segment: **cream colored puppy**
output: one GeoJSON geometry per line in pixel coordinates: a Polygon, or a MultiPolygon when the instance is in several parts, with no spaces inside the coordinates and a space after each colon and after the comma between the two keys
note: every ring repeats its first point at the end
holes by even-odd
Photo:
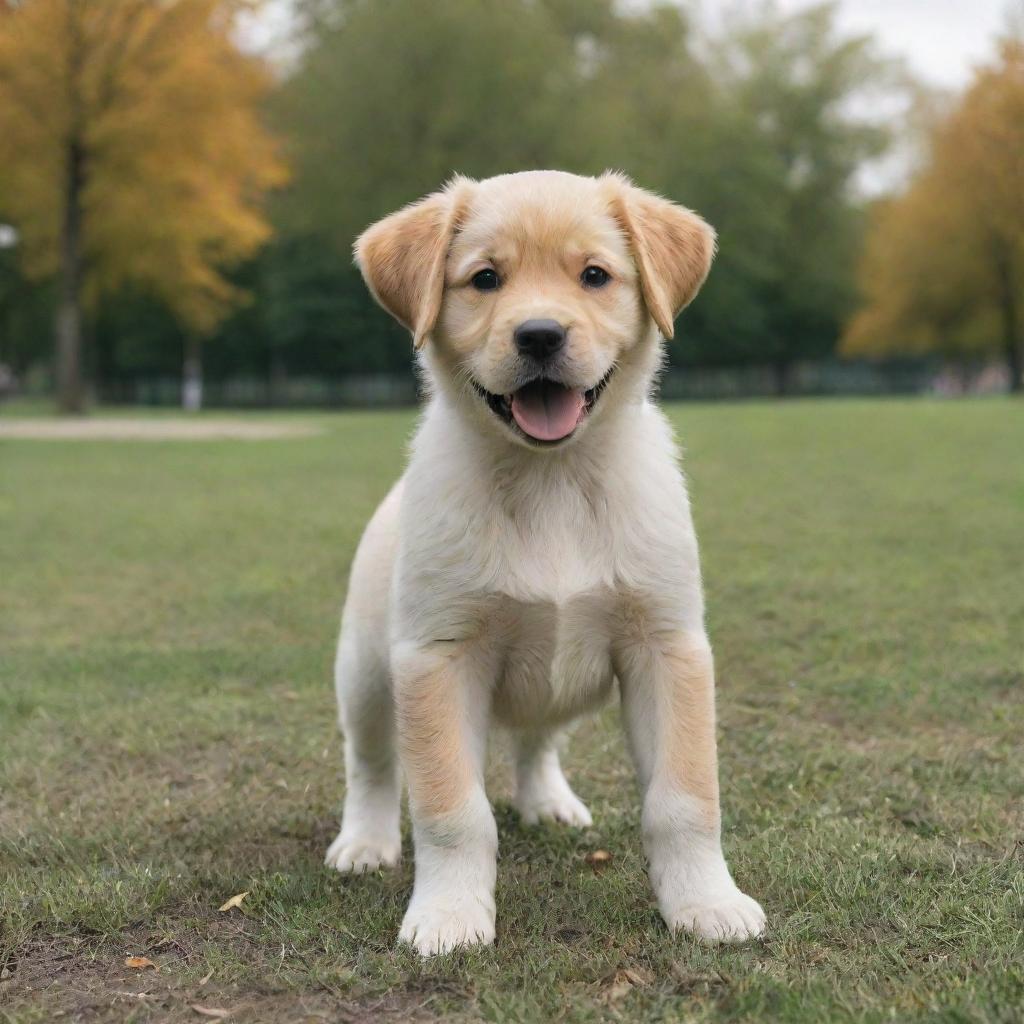
{"type": "Polygon", "coordinates": [[[370,522],[355,557],[337,657],[336,678],[348,783],[341,829],[326,862],[344,873],[393,865],[399,859],[401,776],[407,781],[415,847],[415,884],[399,937],[427,956],[495,937],[496,826],[484,788],[485,748],[491,719],[512,728],[517,750],[516,805],[524,821],[553,820],[585,828],[592,819],[561,771],[555,734],[562,725],[605,700],[618,682],[625,725],[643,793],[643,831],[653,887],[666,924],[712,939],[740,941],[762,933],[761,907],[736,887],[721,852],[712,655],[705,629],[697,544],[670,427],[651,398],[652,382],[676,314],[692,299],[709,272],[715,233],[700,217],[610,174],[595,179],[548,171],[505,175],[479,182],[463,179],[371,226],[356,243],[356,259],[377,301],[412,332],[431,396],[415,438],[408,468],[370,522]]]}

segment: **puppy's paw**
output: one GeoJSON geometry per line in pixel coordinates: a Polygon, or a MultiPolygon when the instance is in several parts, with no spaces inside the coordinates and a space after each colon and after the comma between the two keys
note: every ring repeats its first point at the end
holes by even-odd
{"type": "Polygon", "coordinates": [[[672,932],[684,929],[707,941],[737,943],[756,938],[764,932],[766,916],[760,905],[735,887],[732,892],[715,899],[688,902],[682,901],[676,906],[667,909],[663,907],[663,915],[672,932]]]}
{"type": "Polygon", "coordinates": [[[545,794],[532,798],[519,800],[516,805],[522,821],[529,826],[544,821],[555,822],[575,827],[586,828],[593,824],[591,815],[585,804],[569,790],[563,793],[545,794]]]}
{"type": "Polygon", "coordinates": [[[495,937],[495,913],[493,901],[488,902],[464,895],[444,900],[413,900],[407,911],[400,930],[399,941],[412,946],[423,958],[445,953],[461,947],[492,944],[495,937]]]}
{"type": "Polygon", "coordinates": [[[372,834],[348,834],[343,830],[329,847],[325,859],[325,864],[343,873],[363,873],[373,871],[383,867],[391,868],[400,861],[401,847],[399,834],[388,836],[372,834]]]}

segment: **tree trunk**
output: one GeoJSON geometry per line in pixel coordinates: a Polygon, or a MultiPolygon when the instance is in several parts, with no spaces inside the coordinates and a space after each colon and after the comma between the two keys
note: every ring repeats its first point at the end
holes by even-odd
{"type": "Polygon", "coordinates": [[[201,342],[198,336],[190,331],[186,336],[183,369],[182,394],[182,406],[186,411],[197,412],[202,408],[203,398],[203,387],[201,349],[201,342]]]}
{"type": "Polygon", "coordinates": [[[1014,257],[1011,247],[1004,243],[997,243],[995,249],[995,272],[1000,316],[1002,320],[1002,355],[1006,360],[1010,378],[1010,390],[1012,394],[1020,394],[1024,389],[1024,355],[1020,327],[1020,312],[1017,303],[1014,257]]]}
{"type": "Polygon", "coordinates": [[[84,409],[85,399],[82,372],[82,322],[81,299],[82,261],[82,194],[85,172],[84,151],[79,141],[73,139],[68,146],[61,245],[61,279],[56,322],[56,371],[58,408],[63,413],[81,413],[84,409]]]}
{"type": "Polygon", "coordinates": [[[1010,380],[1009,388],[1011,393],[1020,394],[1024,389],[1024,384],[1021,379],[1024,375],[1024,360],[1021,355],[1019,345],[1008,339],[1006,356],[1010,380]]]}
{"type": "Polygon", "coordinates": [[[1004,355],[1010,379],[1009,386],[1011,393],[1017,394],[1024,391],[1024,358],[1020,334],[1018,299],[1015,289],[1014,269],[1011,254],[1004,245],[999,253],[997,259],[999,286],[999,300],[1003,329],[1003,341],[1004,355]]]}

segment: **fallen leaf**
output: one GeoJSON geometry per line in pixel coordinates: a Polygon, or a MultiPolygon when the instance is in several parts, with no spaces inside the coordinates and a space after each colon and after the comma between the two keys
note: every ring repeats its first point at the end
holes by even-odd
{"type": "Polygon", "coordinates": [[[198,982],[198,987],[201,987],[207,983],[212,978],[214,973],[214,969],[212,969],[198,982]]]}
{"type": "Polygon", "coordinates": [[[0,982],[8,979],[14,974],[8,967],[4,966],[0,971],[0,982]]]}
{"type": "Polygon", "coordinates": [[[613,860],[613,856],[609,851],[602,849],[589,852],[585,857],[585,862],[597,871],[607,866],[613,860]]]}
{"type": "Polygon", "coordinates": [[[617,971],[608,979],[601,996],[606,1003],[616,1002],[624,998],[634,989],[650,984],[654,979],[653,972],[641,969],[626,968],[617,971]]]}
{"type": "Polygon", "coordinates": [[[219,909],[220,912],[225,912],[235,908],[240,908],[242,901],[249,895],[249,891],[246,891],[233,896],[224,903],[219,909]]]}
{"type": "Polygon", "coordinates": [[[140,956],[130,956],[125,959],[124,966],[133,969],[141,969],[152,968],[155,970],[159,970],[158,966],[148,958],[140,956]]]}
{"type": "Polygon", "coordinates": [[[635,987],[642,987],[650,984],[655,980],[655,976],[653,972],[642,968],[624,968],[621,973],[625,980],[627,980],[635,987]]]}
{"type": "Polygon", "coordinates": [[[218,1019],[226,1019],[230,1014],[229,1010],[218,1008],[207,1007],[197,1004],[191,1004],[191,1009],[202,1016],[218,1019]]]}

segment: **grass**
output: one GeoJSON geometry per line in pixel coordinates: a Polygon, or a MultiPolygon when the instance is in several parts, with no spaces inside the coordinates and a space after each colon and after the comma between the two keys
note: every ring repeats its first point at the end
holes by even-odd
{"type": "Polygon", "coordinates": [[[346,573],[363,524],[399,469],[412,414],[374,413],[312,417],[324,432],[313,438],[257,442],[0,442],[0,1021],[203,1021],[193,1004],[231,1011],[230,1021],[381,1020],[799,1022],[852,1021],[1019,1022],[1024,996],[1024,405],[995,401],[797,402],[675,407],[670,412],[685,443],[718,662],[725,844],[737,878],[768,910],[768,937],[746,947],[717,949],[665,934],[644,878],[636,795],[613,708],[578,728],[567,768],[597,822],[591,832],[521,827],[508,806],[507,773],[496,758],[492,788],[500,831],[498,946],[421,962],[394,942],[411,881],[411,857],[398,872],[345,880],[320,866],[340,809],[341,773],[329,670],[346,573]],[[126,955],[147,956],[160,969],[127,970],[126,955]],[[614,855],[599,873],[584,858],[598,848],[614,855]],[[218,906],[244,890],[242,908],[221,913],[218,906]]]}

